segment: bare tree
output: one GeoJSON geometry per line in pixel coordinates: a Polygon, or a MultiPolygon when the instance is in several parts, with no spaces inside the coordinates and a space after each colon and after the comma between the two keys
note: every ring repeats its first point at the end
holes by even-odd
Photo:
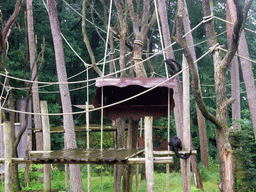
{"type": "MultiPolygon", "coordinates": [[[[59,84],[61,98],[62,104],[62,109],[64,114],[63,119],[65,134],[69,137],[66,137],[66,143],[67,148],[77,148],[73,117],[72,112],[71,102],[69,90],[67,82],[67,76],[65,62],[62,40],[58,18],[55,0],[48,0],[47,3],[49,12],[49,16],[51,27],[52,34],[53,38],[54,47],[56,63],[57,72],[59,84]]],[[[69,165],[71,182],[72,186],[72,190],[75,192],[79,192],[83,191],[83,187],[81,175],[80,166],[72,164],[73,165],[69,165]]]]}
{"type": "MultiPolygon", "coordinates": [[[[219,156],[220,172],[220,183],[219,187],[221,191],[234,191],[234,179],[233,166],[232,149],[229,140],[229,129],[227,119],[227,114],[228,108],[234,100],[233,98],[227,98],[226,81],[226,72],[237,50],[240,36],[242,30],[250,7],[252,2],[252,0],[247,1],[243,9],[243,5],[237,0],[234,1],[236,7],[237,19],[233,29],[232,43],[231,43],[227,53],[222,60],[220,52],[218,48],[216,48],[217,43],[216,34],[214,28],[214,22],[215,21],[211,20],[205,23],[206,27],[206,33],[209,45],[212,49],[213,58],[214,64],[216,104],[216,115],[211,114],[207,109],[202,99],[201,93],[199,87],[198,75],[196,70],[193,64],[193,59],[187,46],[185,42],[182,37],[182,15],[183,14],[177,14],[176,20],[177,26],[177,40],[178,44],[182,47],[184,54],[187,59],[189,66],[192,78],[192,88],[194,96],[199,108],[204,116],[206,118],[216,125],[216,135],[217,147],[219,156]]],[[[213,2],[210,0],[204,0],[202,1],[204,16],[209,18],[212,14],[212,10],[213,2]]],[[[184,4],[182,0],[178,0],[178,9],[182,12],[184,4]]]]}

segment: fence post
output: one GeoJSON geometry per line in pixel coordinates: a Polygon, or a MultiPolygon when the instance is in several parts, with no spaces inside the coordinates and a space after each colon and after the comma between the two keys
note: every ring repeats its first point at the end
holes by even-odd
{"type": "Polygon", "coordinates": [[[11,123],[9,121],[5,121],[3,124],[4,132],[4,137],[5,155],[5,191],[7,192],[11,192],[12,190],[12,155],[12,147],[11,130],[11,123]]]}

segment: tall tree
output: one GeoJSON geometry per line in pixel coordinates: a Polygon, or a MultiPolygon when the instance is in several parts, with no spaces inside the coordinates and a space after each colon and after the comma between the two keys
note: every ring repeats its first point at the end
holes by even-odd
{"type": "MultiPolygon", "coordinates": [[[[203,165],[207,168],[209,168],[209,155],[207,137],[205,119],[202,114],[197,105],[196,106],[197,115],[199,134],[200,144],[201,154],[200,152],[201,157],[201,161],[203,165]]],[[[196,55],[192,34],[189,32],[191,31],[189,15],[186,1],[184,1],[183,23],[184,30],[187,35],[186,38],[187,44],[189,48],[191,54],[194,61],[196,61],[196,55]]],[[[196,156],[192,156],[191,158],[192,170],[194,174],[195,186],[198,188],[202,189],[203,187],[199,169],[197,161],[196,156]]],[[[198,71],[197,62],[194,63],[194,64],[197,71],[198,71]]],[[[194,148],[193,143],[191,140],[192,146],[191,148],[194,148]]],[[[199,83],[200,85],[200,80],[199,83]]]]}
{"type": "MultiPolygon", "coordinates": [[[[71,102],[69,90],[67,82],[67,76],[65,63],[65,59],[60,28],[56,7],[56,3],[55,0],[47,0],[47,3],[49,12],[49,18],[51,26],[51,30],[53,39],[55,55],[56,64],[58,79],[61,98],[63,113],[64,113],[63,118],[64,127],[65,133],[69,137],[66,137],[66,144],[67,148],[77,148],[73,117],[72,112],[71,102]]],[[[83,187],[81,175],[80,166],[71,164],[70,166],[69,164],[71,181],[72,187],[73,192],[79,192],[83,191],[83,187]]]]}
{"type": "MultiPolygon", "coordinates": [[[[35,37],[34,30],[33,15],[33,11],[32,0],[28,0],[26,1],[27,9],[27,18],[28,34],[29,50],[30,60],[31,78],[34,82],[35,81],[32,85],[32,93],[33,105],[33,109],[34,113],[40,113],[40,108],[38,86],[37,79],[38,81],[37,75],[38,73],[37,68],[38,70],[36,59],[36,52],[35,37]]],[[[36,132],[36,150],[41,151],[43,150],[42,132],[36,132]]],[[[41,130],[42,128],[40,115],[34,115],[34,121],[35,129],[41,130]]]]}
{"type": "MultiPolygon", "coordinates": [[[[200,152],[201,157],[201,161],[204,166],[208,169],[209,167],[209,153],[207,135],[205,119],[202,114],[197,105],[196,104],[197,117],[199,133],[200,144],[200,148],[201,154],[200,152]]],[[[184,1],[185,2],[184,6],[183,21],[184,24],[183,24],[186,35],[187,33],[186,39],[189,49],[194,61],[196,61],[196,54],[193,40],[192,33],[190,33],[191,30],[189,16],[187,5],[188,4],[184,1]]],[[[197,71],[198,71],[197,62],[194,63],[194,64],[197,71]]],[[[200,83],[200,78],[199,80],[199,85],[200,83]]]]}
{"type": "MultiPolygon", "coordinates": [[[[210,20],[205,23],[206,29],[206,33],[209,45],[212,49],[213,60],[214,64],[214,73],[216,101],[216,116],[210,113],[207,109],[202,99],[201,93],[199,87],[198,75],[196,70],[193,64],[193,59],[187,46],[185,42],[182,37],[182,16],[178,15],[176,20],[177,28],[177,43],[181,46],[186,57],[188,62],[191,74],[192,80],[192,88],[194,96],[199,108],[204,116],[213,123],[215,124],[216,128],[216,134],[217,148],[219,157],[220,171],[220,183],[219,187],[221,191],[234,191],[234,181],[232,150],[229,140],[229,130],[227,118],[227,114],[228,108],[232,103],[234,101],[233,98],[227,98],[226,81],[226,72],[237,50],[238,46],[239,38],[245,22],[252,0],[247,1],[243,9],[243,7],[239,0],[234,1],[236,6],[237,18],[236,22],[233,29],[232,43],[231,43],[227,53],[222,60],[221,54],[218,48],[215,48],[217,44],[216,34],[214,28],[214,21],[210,20]]],[[[213,2],[210,0],[204,0],[202,1],[204,16],[209,18],[212,14],[213,6],[213,2]]],[[[177,1],[179,6],[178,9],[183,10],[184,5],[182,0],[177,1]]]]}
{"type": "MultiPolygon", "coordinates": [[[[239,71],[239,66],[238,57],[236,56],[235,55],[231,62],[230,66],[231,84],[231,92],[232,96],[234,99],[234,101],[232,105],[232,116],[233,126],[235,130],[240,129],[241,112],[240,99],[240,81],[239,76],[240,78],[239,71]]],[[[232,23],[234,23],[236,19],[235,6],[233,2],[233,0],[227,0],[226,4],[227,6],[226,20],[232,23]]],[[[229,23],[226,24],[227,28],[227,34],[228,46],[229,44],[229,47],[232,42],[232,31],[233,25],[229,23]]]]}

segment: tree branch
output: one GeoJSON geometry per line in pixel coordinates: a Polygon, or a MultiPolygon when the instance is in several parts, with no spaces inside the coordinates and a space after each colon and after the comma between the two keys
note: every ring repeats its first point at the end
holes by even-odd
{"type": "Polygon", "coordinates": [[[182,15],[183,9],[183,2],[184,1],[180,0],[178,2],[178,12],[176,18],[176,33],[177,37],[176,42],[179,44],[183,51],[185,57],[186,57],[191,75],[192,80],[191,85],[192,83],[192,89],[197,105],[204,117],[219,127],[223,126],[222,125],[222,123],[212,114],[208,111],[203,101],[199,83],[199,77],[196,69],[194,65],[192,56],[189,50],[187,45],[183,39],[182,36],[182,29],[183,13],[182,15]]]}
{"type": "Polygon", "coordinates": [[[232,40],[229,48],[227,53],[223,59],[222,61],[222,65],[225,70],[228,68],[238,48],[239,41],[240,37],[240,35],[244,27],[248,12],[253,0],[248,0],[243,10],[243,7],[240,1],[238,0],[233,0],[236,7],[237,19],[234,25],[233,30],[232,40]]]}
{"type": "Polygon", "coordinates": [[[86,1],[88,0],[84,0],[83,2],[82,11],[82,30],[84,41],[88,50],[91,60],[92,66],[96,72],[100,76],[102,76],[102,74],[101,70],[97,67],[95,57],[90,44],[85,25],[86,11],[86,1]]]}

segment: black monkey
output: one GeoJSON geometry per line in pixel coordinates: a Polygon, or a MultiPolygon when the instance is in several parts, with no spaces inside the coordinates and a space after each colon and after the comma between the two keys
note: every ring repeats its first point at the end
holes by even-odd
{"type": "Polygon", "coordinates": [[[131,40],[131,41],[127,39],[125,41],[125,45],[131,50],[129,51],[133,51],[133,47],[134,39],[131,40]]]}
{"type": "Polygon", "coordinates": [[[167,68],[169,77],[174,75],[180,71],[181,71],[181,65],[176,61],[172,59],[166,59],[164,62],[167,64],[167,68]]]}
{"type": "Polygon", "coordinates": [[[182,150],[182,143],[180,139],[181,138],[179,138],[176,136],[174,136],[170,141],[169,143],[168,141],[168,145],[170,145],[170,150],[175,152],[175,153],[179,158],[184,159],[188,159],[190,157],[192,150],[191,150],[189,154],[185,155],[178,154],[180,153],[178,152],[182,150]]]}

